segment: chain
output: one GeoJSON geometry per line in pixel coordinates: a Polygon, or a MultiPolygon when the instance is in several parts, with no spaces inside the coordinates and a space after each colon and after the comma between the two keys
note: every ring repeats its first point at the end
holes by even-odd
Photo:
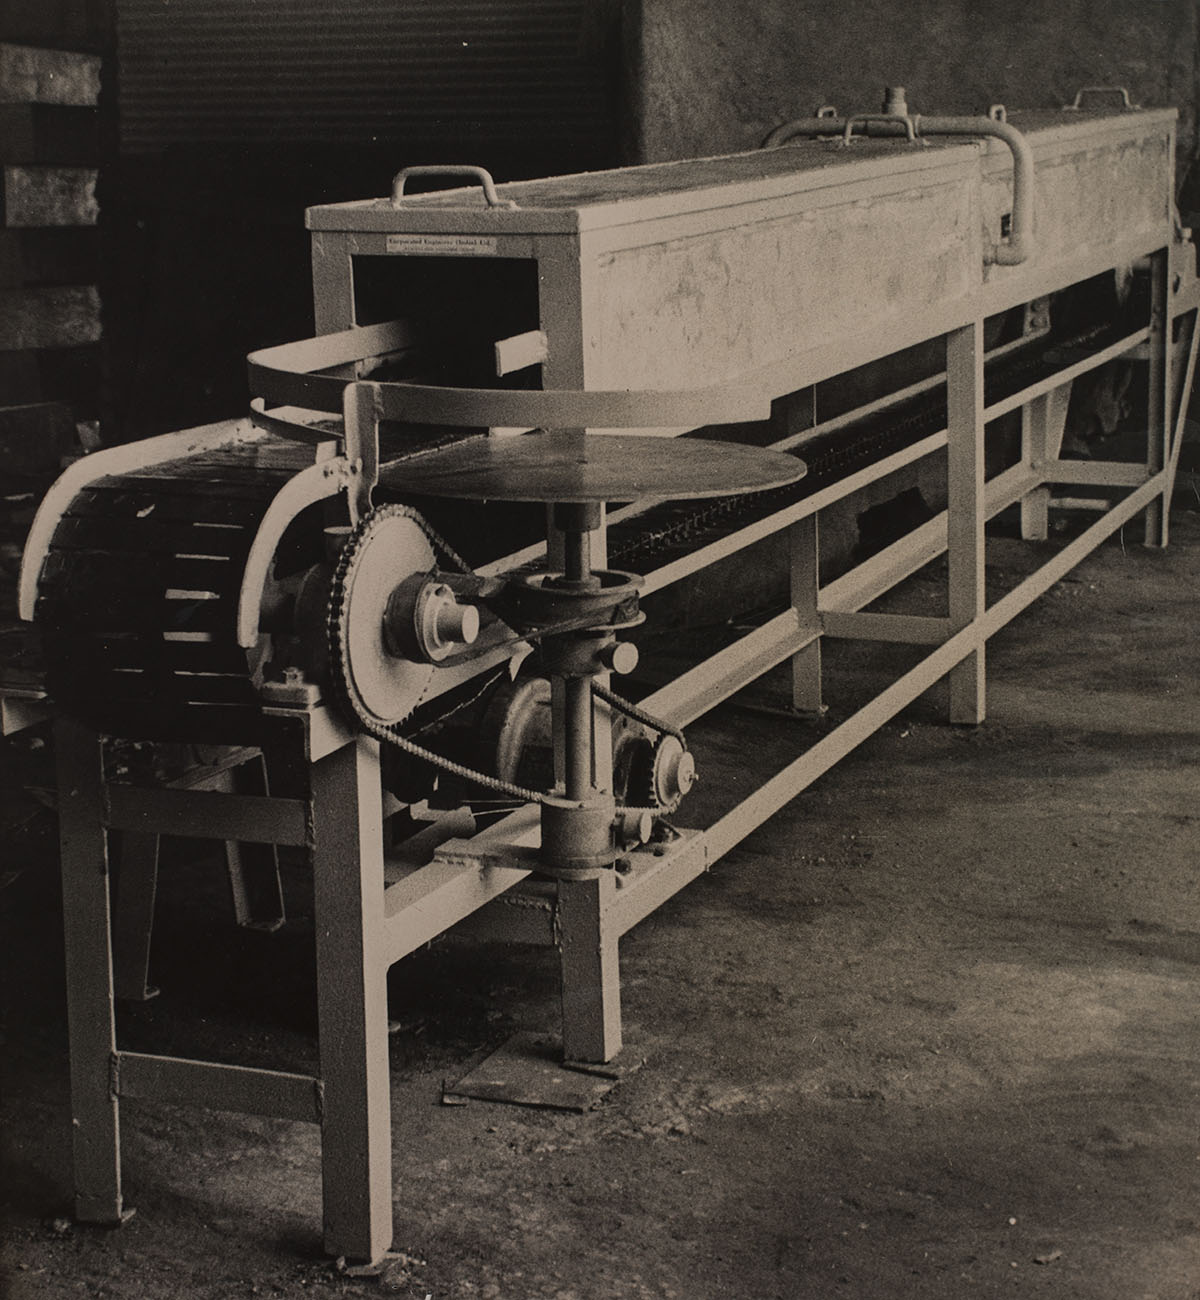
{"type": "Polygon", "coordinates": [[[520,800],[541,805],[575,808],[583,806],[579,801],[568,800],[507,782],[454,761],[423,746],[403,735],[396,724],[383,723],[372,717],[362,705],[352,684],[347,645],[347,579],[371,531],[381,519],[397,516],[407,518],[417,525],[440,556],[463,573],[471,571],[450,545],[435,532],[418,512],[407,506],[391,504],[377,507],[362,519],[341,551],[332,582],[327,626],[333,682],[340,700],[349,708],[363,728],[376,739],[451,774],[520,800]]]}
{"type": "Polygon", "coordinates": [[[678,740],[686,750],[686,739],[682,731],[619,696],[597,681],[593,680],[592,685],[593,694],[623,714],[659,733],[672,736],[678,740]]]}

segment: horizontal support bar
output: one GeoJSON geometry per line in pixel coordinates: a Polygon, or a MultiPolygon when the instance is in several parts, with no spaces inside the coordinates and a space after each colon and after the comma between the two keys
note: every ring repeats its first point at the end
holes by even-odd
{"type": "Polygon", "coordinates": [[[1007,397],[996,403],[984,408],[984,421],[990,422],[1024,405],[1047,392],[1062,386],[1087,372],[1121,356],[1148,338],[1150,333],[1148,325],[1104,348],[1007,397]]]}
{"type": "MultiPolygon", "coordinates": [[[[822,589],[820,595],[823,607],[828,611],[856,612],[891,589],[946,551],[947,543],[947,512],[943,512],[822,589]]],[[[990,518],[1045,483],[1044,475],[1023,465],[1016,465],[992,479],[985,486],[985,518],[990,518]]]]}
{"type": "Polygon", "coordinates": [[[1108,509],[1112,503],[1106,498],[1093,497],[1089,498],[1077,497],[1052,497],[1047,504],[1051,508],[1066,510],[1078,510],[1102,512],[1108,509]]]}
{"type": "Polygon", "coordinates": [[[1062,460],[1057,459],[1036,466],[1047,484],[1059,484],[1135,487],[1147,481],[1150,472],[1144,464],[1127,462],[1062,460]]]}
{"type": "Polygon", "coordinates": [[[455,933],[479,942],[503,942],[548,947],[558,943],[557,906],[555,897],[536,897],[515,889],[490,902],[457,924],[455,933]]]}
{"type": "Polygon", "coordinates": [[[912,669],[720,819],[703,834],[711,862],[716,860],[768,819],[974,651],[982,647],[988,638],[1031,604],[1107,538],[1163,493],[1166,473],[1141,486],[974,621],[941,645],[912,669]]]}
{"type": "Polygon", "coordinates": [[[321,1123],[323,1108],[322,1081],[312,1076],[231,1065],[127,1052],[115,1053],[112,1065],[112,1093],[122,1098],[166,1102],[287,1119],[321,1123]]]}
{"type": "Polygon", "coordinates": [[[305,847],[312,845],[312,832],[307,801],[264,796],[109,784],[105,788],[105,823],[109,828],[208,839],[305,847]]]}
{"type": "Polygon", "coordinates": [[[637,864],[649,855],[641,854],[634,855],[635,868],[632,875],[623,879],[606,916],[606,923],[613,927],[617,935],[623,935],[648,916],[680,890],[707,870],[711,862],[706,833],[682,830],[681,839],[672,844],[664,856],[650,859],[649,865],[641,870],[637,864]]]}
{"type": "Polygon", "coordinates": [[[830,610],[821,612],[824,636],[840,639],[881,641],[917,644],[938,644],[945,640],[951,631],[950,619],[902,614],[868,613],[830,610]]]}
{"type": "MultiPolygon", "coordinates": [[[[945,387],[946,373],[942,371],[933,375],[859,406],[791,434],[769,445],[773,450],[787,450],[799,447],[813,438],[834,432],[917,397],[945,387]]],[[[993,362],[1013,352],[1027,347],[1049,334],[1049,325],[1040,327],[985,352],[985,364],[993,362]]]]}
{"type": "Polygon", "coordinates": [[[385,963],[389,966],[434,939],[527,877],[531,869],[513,864],[540,842],[539,809],[533,804],[478,835],[465,839],[453,839],[442,845],[430,863],[410,873],[385,890],[382,949],[385,963]],[[499,827],[508,827],[512,838],[497,838],[499,827]]]}
{"type": "Polygon", "coordinates": [[[768,622],[686,672],[642,701],[642,708],[679,726],[685,726],[792,655],[814,642],[820,635],[820,630],[803,626],[797,609],[789,608],[768,622]]]}

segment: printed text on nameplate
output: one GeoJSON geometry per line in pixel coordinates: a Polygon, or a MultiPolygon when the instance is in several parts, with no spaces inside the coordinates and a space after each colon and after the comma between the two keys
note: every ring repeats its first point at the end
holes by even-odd
{"type": "Polygon", "coordinates": [[[497,237],[464,234],[392,234],[387,236],[386,245],[388,253],[424,254],[428,255],[495,256],[499,250],[497,237]]]}

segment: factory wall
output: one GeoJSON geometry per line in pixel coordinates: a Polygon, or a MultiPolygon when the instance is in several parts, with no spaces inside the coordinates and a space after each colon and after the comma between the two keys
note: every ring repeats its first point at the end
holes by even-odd
{"type": "Polygon", "coordinates": [[[227,0],[114,0],[120,151],[102,198],[119,265],[120,311],[108,331],[114,376],[109,424],[117,441],[235,415],[245,409],[244,356],[251,349],[312,333],[306,206],[382,194],[400,167],[431,162],[485,165],[499,181],[616,163],[615,81],[608,64],[616,11],[603,0],[280,0],[266,6],[227,0]]]}
{"type": "Polygon", "coordinates": [[[997,101],[1012,109],[1066,105],[1082,86],[1125,86],[1136,104],[1179,107],[1181,154],[1186,163],[1194,153],[1200,21],[1194,0],[934,0],[842,0],[835,4],[790,0],[759,0],[736,7],[736,21],[727,0],[641,0],[640,35],[632,46],[638,67],[636,99],[631,108],[631,149],[641,160],[652,161],[750,149],[775,125],[831,103],[844,112],[878,110],[884,85],[904,85],[913,112],[980,113],[997,101]]]}

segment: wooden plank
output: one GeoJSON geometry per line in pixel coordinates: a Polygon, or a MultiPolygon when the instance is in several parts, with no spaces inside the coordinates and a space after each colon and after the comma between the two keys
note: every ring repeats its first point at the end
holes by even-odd
{"type": "Polygon", "coordinates": [[[98,341],[101,336],[100,303],[98,290],[93,286],[12,289],[0,291],[0,351],[73,347],[98,341]]]}
{"type": "Polygon", "coordinates": [[[496,341],[494,345],[495,361],[495,374],[499,377],[545,362],[548,358],[548,344],[546,334],[539,329],[496,341]]]}
{"type": "Polygon", "coordinates": [[[100,160],[100,122],[97,108],[59,105],[0,103],[0,160],[6,163],[33,163],[75,166],[97,166],[100,160]]]}
{"type": "Polygon", "coordinates": [[[0,103],[34,103],[85,106],[96,106],[100,92],[101,57],[97,55],[0,42],[0,103]]]}
{"type": "Polygon", "coordinates": [[[95,193],[98,172],[91,168],[50,166],[5,165],[4,170],[2,225],[11,228],[60,226],[83,227],[96,225],[100,213],[95,193]]]}
{"type": "Polygon", "coordinates": [[[318,1078],[294,1073],[121,1051],[115,1055],[113,1076],[118,1097],[150,1100],[318,1123],[322,1113],[322,1088],[318,1078]]]}

